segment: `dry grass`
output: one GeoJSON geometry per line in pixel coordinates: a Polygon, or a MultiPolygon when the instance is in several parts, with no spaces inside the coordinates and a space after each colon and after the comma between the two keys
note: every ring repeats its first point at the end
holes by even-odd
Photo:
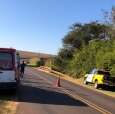
{"type": "Polygon", "coordinates": [[[9,101],[1,101],[0,104],[0,114],[16,114],[16,110],[18,103],[17,102],[9,101]]]}

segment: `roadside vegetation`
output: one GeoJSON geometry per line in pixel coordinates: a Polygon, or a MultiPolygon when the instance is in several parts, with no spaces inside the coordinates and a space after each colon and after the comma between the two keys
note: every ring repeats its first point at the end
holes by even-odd
{"type": "Polygon", "coordinates": [[[11,96],[10,93],[6,93],[8,94],[6,95],[7,94],[2,91],[3,93],[0,94],[0,114],[15,114],[16,112],[17,105],[18,103],[14,101],[14,97],[11,93],[11,96]]]}
{"type": "Polygon", "coordinates": [[[63,45],[62,49],[60,49],[58,54],[53,60],[52,65],[52,69],[59,71],[63,73],[68,74],[73,77],[78,78],[82,77],[91,70],[91,69],[96,68],[102,69],[109,70],[111,74],[111,76],[115,76],[115,16],[114,18],[115,12],[115,8],[112,8],[112,12],[113,12],[111,16],[109,14],[107,18],[106,16],[105,22],[101,23],[103,22],[94,21],[96,22],[84,23],[85,24],[77,23],[73,24],[69,31],[65,36],[63,39],[63,45]],[[108,19],[111,18],[111,20],[108,19]]]}
{"type": "Polygon", "coordinates": [[[39,58],[38,57],[30,59],[29,63],[27,65],[31,67],[38,67],[46,65],[45,64],[45,62],[43,58],[39,58]]]}

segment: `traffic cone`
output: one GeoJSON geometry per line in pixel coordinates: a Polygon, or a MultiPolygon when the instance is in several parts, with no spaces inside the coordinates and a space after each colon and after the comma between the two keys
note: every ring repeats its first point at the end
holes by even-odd
{"type": "Polygon", "coordinates": [[[59,76],[56,83],[56,87],[61,87],[60,81],[60,77],[59,76]]]}

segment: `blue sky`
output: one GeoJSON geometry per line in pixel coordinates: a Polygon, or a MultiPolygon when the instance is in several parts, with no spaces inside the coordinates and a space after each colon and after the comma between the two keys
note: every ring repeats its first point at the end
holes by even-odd
{"type": "Polygon", "coordinates": [[[78,22],[84,23],[96,20],[101,20],[103,19],[103,15],[102,10],[110,11],[113,4],[114,6],[115,4],[115,0],[0,0],[0,47],[13,47],[19,50],[26,50],[30,51],[47,53],[56,54],[61,47],[62,43],[62,39],[64,36],[69,30],[69,28],[73,23],[78,22]]]}

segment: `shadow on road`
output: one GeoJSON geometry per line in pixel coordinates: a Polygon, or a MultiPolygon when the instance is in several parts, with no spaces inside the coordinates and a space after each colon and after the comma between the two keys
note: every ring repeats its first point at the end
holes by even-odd
{"type": "Polygon", "coordinates": [[[34,103],[45,104],[60,105],[64,105],[79,106],[88,106],[80,101],[76,100],[75,100],[69,96],[63,93],[49,90],[47,89],[42,89],[38,87],[34,87],[23,85],[22,85],[19,91],[19,95],[18,100],[20,102],[25,102],[34,103]]]}
{"type": "Polygon", "coordinates": [[[33,103],[44,104],[59,105],[77,106],[88,106],[82,102],[78,100],[76,100],[65,94],[60,92],[53,91],[46,89],[42,89],[38,87],[34,87],[25,85],[21,85],[21,87],[20,87],[18,92],[16,93],[15,98],[13,94],[4,94],[4,97],[3,94],[0,94],[0,100],[9,100],[21,102],[33,103]]]}
{"type": "MultiPolygon", "coordinates": [[[[101,90],[113,92],[115,92],[115,86],[101,86],[103,87],[99,88],[101,90]]],[[[93,87],[95,85],[93,84],[88,84],[93,87]]]]}
{"type": "Polygon", "coordinates": [[[115,92],[115,86],[112,86],[108,87],[103,87],[104,90],[108,91],[115,92]]]}
{"type": "MultiPolygon", "coordinates": [[[[16,92],[15,92],[11,90],[0,90],[0,107],[1,109],[1,105],[3,107],[4,104],[8,101],[15,101],[16,99],[16,92]]],[[[0,110],[0,114],[1,114],[1,110],[0,110]]]]}

